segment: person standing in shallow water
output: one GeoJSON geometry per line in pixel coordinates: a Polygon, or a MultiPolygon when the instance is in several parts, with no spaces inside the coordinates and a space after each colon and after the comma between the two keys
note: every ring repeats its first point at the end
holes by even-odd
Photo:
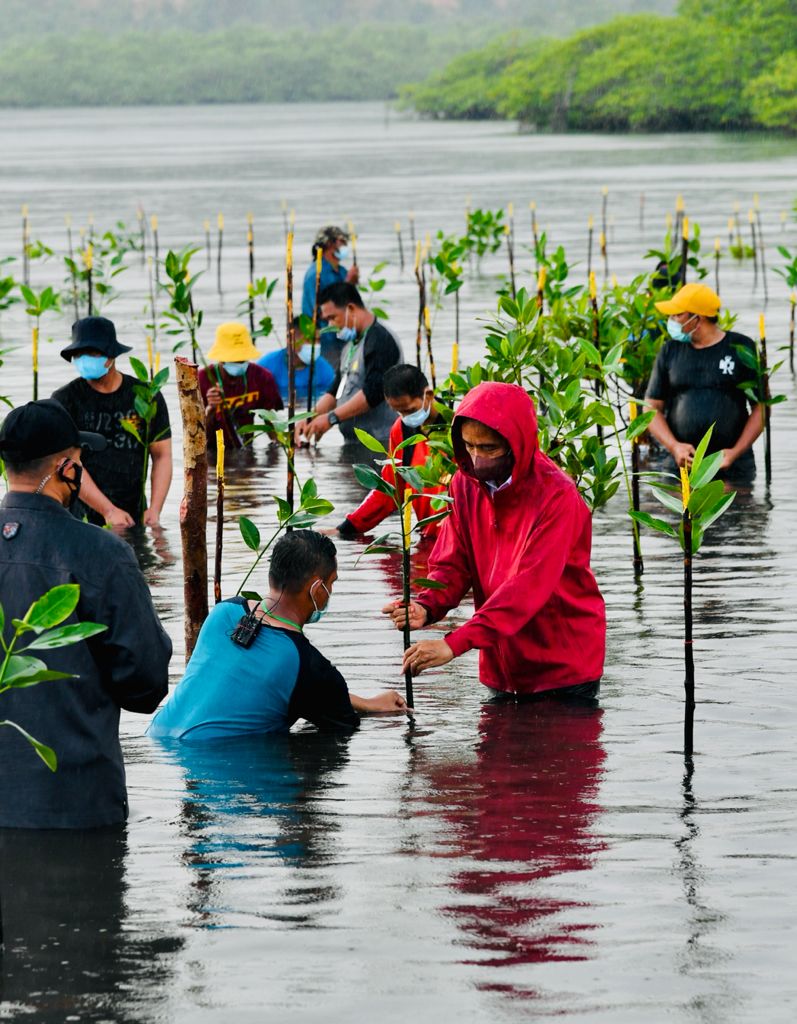
{"type": "Polygon", "coordinates": [[[79,375],[76,379],[54,392],[52,397],[68,411],[80,430],[102,434],[108,445],[102,452],[86,452],[80,503],[75,506],[75,515],[98,526],[129,527],[139,523],[157,527],[172,479],[171,433],[167,406],[162,393],[155,397],[156,413],[150,425],[151,493],[148,505],[142,488],[145,454],[143,445],[122,427],[122,420],[130,420],[140,426],[140,418],[135,408],[135,386],[139,380],[116,369],[116,358],[132,349],[118,342],[114,322],[102,317],[87,317],[73,323],[71,344],[61,351],[61,356],[73,365],[79,375]]]}
{"type": "Polygon", "coordinates": [[[749,478],[755,475],[755,461],[752,446],[765,427],[760,404],[751,405],[740,385],[755,379],[754,371],[742,361],[737,348],[745,348],[755,354],[755,344],[745,335],[720,329],[717,320],[721,302],[719,296],[704,284],[686,284],[669,300],[656,303],[656,309],[668,315],[667,329],[670,337],[658,354],[646,392],[646,404],[657,413],[649,427],[650,433],[669,453],[677,466],[690,466],[697,446],[709,427],[714,427],[707,452],[723,451],[721,473],[728,477],[749,478]]]}
{"type": "MultiPolygon", "coordinates": [[[[317,314],[317,323],[320,328],[326,327],[326,322],[315,309],[316,297],[316,262],[318,249],[322,252],[321,272],[318,290],[319,294],[334,284],[349,283],[356,286],[359,281],[359,270],[357,266],[347,267],[343,265],[351,256],[348,234],[335,225],[327,225],[318,231],[311,250],[312,262],[307,268],[304,276],[302,294],[302,314],[312,320],[317,314]]],[[[338,368],[342,351],[345,344],[333,331],[324,331],[321,336],[321,354],[329,363],[335,372],[338,368]]]]}
{"type": "MultiPolygon", "coordinates": [[[[605,660],[605,605],[590,567],[591,514],[571,479],[538,449],[537,419],[531,398],[518,385],[488,382],[475,387],[462,402],[452,422],[452,441],[458,469],[451,482],[452,510],[430,555],[428,576],[442,588],[425,590],[409,606],[410,628],[419,629],[437,622],[460,603],[472,587],[476,613],[467,622],[447,633],[444,639],[418,641],[405,652],[404,667],[415,674],[442,665],[473,648],[479,649],[479,676],[482,683],[495,691],[521,696],[545,694],[589,696],[597,694],[605,660]]],[[[401,630],[407,610],[399,600],[382,609],[401,630]]]]}

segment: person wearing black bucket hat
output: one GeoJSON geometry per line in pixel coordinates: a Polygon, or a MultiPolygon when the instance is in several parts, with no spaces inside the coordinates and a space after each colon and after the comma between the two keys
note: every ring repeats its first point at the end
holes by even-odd
{"type": "Polygon", "coordinates": [[[106,438],[107,447],[103,453],[87,453],[81,503],[77,511],[97,525],[107,524],[116,527],[131,527],[137,522],[156,527],[170,486],[172,471],[171,436],[168,412],[164,398],[160,393],[155,397],[156,413],[150,425],[151,496],[148,504],[142,484],[145,460],[144,447],[122,426],[123,420],[139,424],[141,419],[135,405],[137,379],[116,369],[115,361],[118,356],[131,351],[131,347],[118,342],[114,323],[105,317],[93,316],[76,321],[72,328],[72,342],[61,351],[61,356],[73,365],[79,374],[78,378],[54,392],[53,396],[66,408],[80,428],[100,433],[106,438]]]}
{"type": "Polygon", "coordinates": [[[101,435],[80,431],[67,410],[50,398],[13,409],[0,426],[0,454],[8,474],[9,491],[0,503],[0,601],[7,624],[24,617],[33,602],[57,585],[78,583],[80,600],[68,623],[93,622],[107,626],[104,632],[68,647],[35,651],[52,671],[64,672],[73,678],[48,683],[46,696],[35,688],[12,687],[3,695],[4,713],[57,752],[59,769],[52,774],[38,758],[27,756],[24,739],[10,729],[0,730],[0,775],[14,784],[0,787],[0,828],[91,828],[121,823],[127,816],[127,798],[119,736],[120,708],[147,714],[153,712],[167,692],[171,642],[161,626],[131,547],[112,533],[75,519],[67,510],[81,492],[83,453],[101,453],[107,444],[101,435]]]}

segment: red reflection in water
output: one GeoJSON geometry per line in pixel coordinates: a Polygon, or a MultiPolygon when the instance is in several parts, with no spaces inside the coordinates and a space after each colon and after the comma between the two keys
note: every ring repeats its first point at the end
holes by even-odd
{"type": "MultiPolygon", "coordinates": [[[[437,767],[431,774],[445,818],[452,827],[445,855],[485,862],[484,866],[458,872],[450,883],[454,890],[473,899],[440,908],[456,920],[474,956],[462,962],[497,967],[552,961],[587,959],[589,924],[573,922],[572,910],[585,905],[584,900],[545,896],[537,883],[562,873],[588,870],[603,844],[591,832],[598,813],[597,790],[605,753],[600,743],[602,711],[596,707],[575,706],[548,700],[533,703],[491,702],[482,707],[476,761],[437,767]]],[[[573,887],[584,891],[584,880],[573,879],[573,887]]],[[[534,995],[530,990],[515,990],[516,995],[534,995]]]]}

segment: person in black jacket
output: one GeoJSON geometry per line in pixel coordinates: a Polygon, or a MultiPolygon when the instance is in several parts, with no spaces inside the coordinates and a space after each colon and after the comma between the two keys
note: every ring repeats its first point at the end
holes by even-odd
{"type": "Polygon", "coordinates": [[[99,450],[105,442],[98,434],[80,433],[64,407],[49,399],[18,407],[7,416],[0,429],[0,454],[7,468],[10,490],[0,505],[0,602],[5,612],[5,642],[9,642],[12,618],[22,619],[32,603],[57,584],[78,583],[81,597],[71,620],[106,624],[106,631],[68,647],[36,652],[52,670],[69,673],[72,679],[44,683],[40,687],[11,689],[1,695],[3,714],[56,751],[59,766],[54,774],[30,751],[24,739],[12,729],[0,729],[0,827],[31,828],[90,828],[123,823],[128,812],[124,765],[119,740],[120,709],[143,713],[153,712],[167,692],[171,642],[157,618],[147,587],[129,545],[108,531],[76,520],[67,509],[79,494],[82,473],[81,444],[99,450]]]}

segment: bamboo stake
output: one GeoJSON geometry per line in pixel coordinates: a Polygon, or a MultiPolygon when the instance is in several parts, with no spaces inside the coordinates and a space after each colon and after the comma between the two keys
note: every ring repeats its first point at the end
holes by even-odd
{"type": "Polygon", "coordinates": [[[220,212],[217,216],[217,291],[220,296],[223,292],[222,283],[222,253],[223,243],[224,221],[224,215],[220,212]]]}
{"type": "Polygon", "coordinates": [[[316,251],[314,300],[313,319],[313,334],[311,344],[311,358],[309,367],[308,380],[307,411],[312,411],[314,404],[314,383],[316,352],[316,341],[319,313],[319,299],[323,254],[323,250],[319,246],[316,251]]]}
{"type": "Polygon", "coordinates": [[[152,336],[148,335],[146,337],[146,344],[148,359],[148,366],[150,381],[152,381],[154,374],[154,360],[152,340],[152,336]]]}
{"type": "Polygon", "coordinates": [[[604,275],[604,283],[608,281],[609,275],[609,269],[607,247],[607,241],[605,233],[601,230],[599,237],[600,252],[603,261],[604,275]]]}
{"type": "MultiPolygon", "coordinates": [[[[640,488],[639,437],[634,437],[631,442],[631,481],[632,507],[635,512],[640,511],[640,488]]],[[[633,520],[634,526],[632,533],[633,564],[636,575],[641,575],[644,571],[644,565],[641,547],[641,540],[637,522],[633,520]]],[[[637,402],[630,402],[629,407],[630,422],[634,421],[638,414],[637,402]]]]}
{"type": "Polygon", "coordinates": [[[593,215],[589,215],[588,220],[588,232],[587,255],[587,277],[588,283],[592,272],[592,255],[593,247],[594,225],[594,219],[593,215]]]}
{"type": "Polygon", "coordinates": [[[153,241],[154,273],[156,287],[160,285],[159,274],[159,246],[158,223],[158,216],[153,214],[150,221],[153,241]]]}
{"type": "Polygon", "coordinates": [[[754,271],[753,286],[754,291],[757,287],[758,281],[758,248],[754,213],[751,208],[748,212],[748,219],[751,236],[751,241],[753,252],[753,269],[754,271]]]}
{"type": "Polygon", "coordinates": [[[72,266],[75,262],[75,257],[73,245],[72,228],[72,218],[71,214],[66,214],[65,219],[67,234],[68,254],[70,262],[70,275],[72,287],[72,295],[75,321],[80,319],[79,306],[79,293],[76,273],[72,266]]]}
{"type": "MultiPolygon", "coordinates": [[[[592,312],[592,342],[596,349],[600,352],[600,337],[599,312],[597,298],[597,288],[594,272],[590,274],[589,287],[590,301],[592,312]]],[[[600,381],[596,378],[594,382],[594,389],[596,398],[600,398],[602,389],[600,381]]],[[[596,429],[599,442],[603,445],[603,429],[601,424],[597,424],[596,429]]]]}
{"type": "Polygon", "coordinates": [[[348,221],[348,230],[351,247],[352,259],[352,263],[354,267],[358,267],[357,246],[357,236],[352,221],[348,221]]]}
{"type": "Polygon", "coordinates": [[[790,310],[789,333],[789,357],[790,371],[794,373],[794,358],[795,336],[795,307],[797,304],[797,294],[793,290],[790,295],[790,310]]]}
{"type": "Polygon", "coordinates": [[[184,600],[186,661],[191,657],[201,626],[208,614],[207,513],[207,443],[204,410],[198,382],[198,366],[179,356],[175,358],[175,373],[183,427],[184,495],[180,509],[180,522],[184,575],[184,600]]]}
{"type": "MultiPolygon", "coordinates": [[[[150,302],[152,318],[152,324],[153,336],[157,342],[157,318],[156,295],[154,283],[154,270],[153,268],[154,260],[153,256],[147,256],[148,278],[150,302]]],[[[192,357],[196,362],[196,353],[192,352],[192,357]]]]}
{"type": "Polygon", "coordinates": [[[719,274],[721,251],[721,240],[718,236],[715,240],[714,249],[715,277],[715,292],[719,295],[720,285],[720,278],[719,274]]]}
{"type": "Polygon", "coordinates": [[[451,374],[458,373],[459,355],[459,345],[457,341],[452,344],[451,367],[451,374]]]}
{"type": "Polygon", "coordinates": [[[249,271],[249,301],[248,308],[249,316],[250,332],[253,336],[255,331],[254,320],[254,292],[255,270],[255,258],[253,224],[253,215],[251,212],[247,214],[247,240],[249,271]]]}
{"type": "Polygon", "coordinates": [[[602,202],[601,225],[604,237],[608,237],[607,215],[608,205],[608,195],[609,191],[607,186],[603,186],[602,191],[602,202]]]}
{"type": "Polygon", "coordinates": [[[32,359],[33,381],[33,401],[38,401],[38,382],[39,360],[39,329],[37,325],[32,328],[32,359]]]}
{"type": "Polygon", "coordinates": [[[688,216],[684,215],[681,222],[681,263],[679,275],[680,283],[682,286],[686,283],[687,271],[687,264],[689,248],[689,234],[690,228],[688,216]]]}
{"type": "Polygon", "coordinates": [[[145,215],[142,207],[139,203],[136,210],[136,215],[138,223],[139,234],[141,250],[141,259],[142,265],[146,265],[146,236],[145,215]]]}
{"type": "Polygon", "coordinates": [[[734,220],[736,239],[736,243],[738,244],[743,257],[743,243],[740,224],[740,204],[737,200],[734,204],[734,220]]]}
{"type": "Polygon", "coordinates": [[[682,194],[678,194],[676,198],[675,238],[676,246],[681,239],[682,241],[682,230],[685,213],[685,206],[682,194]]]}
{"type": "Polygon", "coordinates": [[[768,288],[766,272],[766,266],[765,245],[761,219],[758,194],[754,194],[754,211],[758,238],[759,254],[765,306],[768,302],[768,288]]]}
{"type": "Polygon", "coordinates": [[[416,364],[419,370],[421,369],[421,354],[422,338],[424,318],[424,310],[426,307],[426,294],[421,242],[419,240],[416,244],[415,271],[415,275],[419,291],[419,304],[416,335],[416,364]]]}
{"type": "Polygon", "coordinates": [[[765,476],[766,485],[769,486],[771,479],[771,407],[769,403],[770,395],[770,388],[767,357],[765,319],[763,312],[759,318],[760,358],[762,375],[763,403],[762,413],[764,420],[765,476]]]}
{"type": "Polygon", "coordinates": [[[295,414],[296,399],[295,380],[296,367],[295,352],[295,334],[293,322],[293,244],[294,236],[293,231],[289,231],[286,241],[286,331],[288,360],[288,381],[289,385],[288,402],[288,434],[286,499],[292,514],[294,507],[294,494],[295,472],[294,468],[295,446],[293,422],[295,414]]]}
{"type": "Polygon", "coordinates": [[[210,228],[210,219],[204,219],[203,226],[205,234],[206,260],[206,269],[210,270],[212,263],[212,250],[210,228]]]}
{"type": "Polygon", "coordinates": [[[405,266],[404,250],[402,236],[401,223],[397,220],[394,224],[394,229],[396,233],[398,246],[400,271],[403,273],[405,266]]]}
{"type": "Polygon", "coordinates": [[[544,294],[547,272],[547,268],[543,265],[539,271],[537,279],[537,297],[536,295],[538,309],[542,311],[544,303],[544,294]]]}
{"type": "Polygon", "coordinates": [[[516,284],[514,262],[514,252],[512,238],[512,230],[510,224],[506,223],[504,228],[507,250],[509,266],[510,282],[510,286],[513,299],[516,297],[516,284]]]}
{"type": "Polygon", "coordinates": [[[430,313],[428,306],[424,306],[423,315],[424,328],[425,332],[431,382],[433,390],[436,389],[436,378],[434,358],[432,344],[432,331],[430,313]]]}
{"type": "Polygon", "coordinates": [[[685,682],[684,755],[691,758],[693,751],[693,746],[695,699],[695,690],[693,644],[692,580],[692,521],[688,507],[690,495],[689,473],[685,467],[680,468],[683,508],[682,519],[684,543],[684,636],[685,682]]]}
{"type": "Polygon", "coordinates": [[[217,605],[222,599],[221,580],[223,545],[224,505],[225,483],[224,461],[225,453],[223,429],[217,429],[216,434],[216,480],[217,484],[216,507],[216,526],[214,572],[214,601],[217,605]]]}
{"type": "Polygon", "coordinates": [[[93,246],[90,241],[83,254],[84,264],[88,273],[87,278],[88,302],[88,316],[93,316],[93,246]]]}
{"type": "Polygon", "coordinates": [[[23,272],[23,281],[26,286],[30,284],[29,243],[29,209],[28,204],[23,204],[21,208],[22,222],[22,250],[23,272]]]}
{"type": "Polygon", "coordinates": [[[410,209],[408,216],[409,227],[410,245],[414,248],[416,244],[415,221],[415,213],[410,209]]]}
{"type": "Polygon", "coordinates": [[[283,223],[284,238],[286,242],[289,231],[288,222],[288,207],[287,200],[283,198],[280,203],[281,212],[283,223]]]}
{"type": "Polygon", "coordinates": [[[531,218],[531,226],[532,236],[535,253],[535,269],[539,270],[539,262],[537,258],[537,250],[539,242],[537,218],[536,215],[537,205],[535,201],[531,201],[529,205],[531,218]]]}
{"type": "MultiPolygon", "coordinates": [[[[406,500],[402,510],[402,567],[403,601],[406,612],[403,631],[404,652],[411,646],[411,640],[409,620],[411,563],[410,558],[410,543],[412,508],[411,500],[406,500]]],[[[405,679],[406,701],[409,708],[414,707],[412,671],[408,667],[405,671],[405,679]]]]}
{"type": "Polygon", "coordinates": [[[729,250],[733,248],[735,243],[734,238],[734,232],[735,222],[733,217],[729,217],[727,223],[729,239],[729,250]]]}

